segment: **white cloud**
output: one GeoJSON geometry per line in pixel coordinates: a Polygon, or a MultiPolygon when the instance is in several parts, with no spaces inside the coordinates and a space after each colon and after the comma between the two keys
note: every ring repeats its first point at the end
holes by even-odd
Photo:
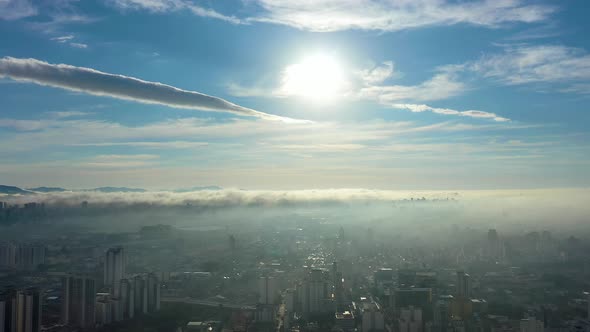
{"type": "Polygon", "coordinates": [[[63,36],[62,36],[51,38],[51,40],[56,41],[59,43],[64,43],[69,41],[73,39],[75,37],[72,35],[65,35],[63,36]]]}
{"type": "Polygon", "coordinates": [[[266,12],[261,15],[248,20],[286,25],[302,29],[316,31],[334,31],[352,29],[394,31],[429,26],[443,26],[463,23],[488,27],[496,27],[509,23],[519,22],[528,23],[543,21],[549,17],[556,9],[550,6],[532,4],[519,0],[489,0],[477,1],[413,0],[384,1],[376,0],[256,0],[257,4],[266,12]]]}
{"type": "Polygon", "coordinates": [[[549,83],[568,84],[581,81],[590,82],[590,55],[585,50],[555,45],[539,45],[535,46],[520,45],[516,46],[506,46],[504,53],[486,56],[468,65],[468,69],[477,73],[484,77],[493,79],[508,85],[519,85],[533,83],[549,83]]]}
{"type": "Polygon", "coordinates": [[[187,10],[197,16],[203,17],[207,17],[221,20],[236,24],[244,23],[241,20],[233,16],[224,15],[214,10],[195,5],[193,2],[185,0],[110,0],[106,1],[112,4],[116,7],[123,10],[145,10],[156,13],[171,12],[183,10],[187,10]]]}
{"type": "Polygon", "coordinates": [[[454,74],[443,72],[435,75],[428,80],[416,85],[372,85],[361,88],[359,95],[361,98],[374,99],[382,103],[388,103],[404,101],[425,101],[442,100],[462,94],[467,88],[465,84],[455,79],[454,74]]]}
{"type": "Polygon", "coordinates": [[[69,45],[76,48],[85,49],[89,46],[88,45],[83,43],[70,43],[69,45]]]}
{"type": "Polygon", "coordinates": [[[54,118],[60,119],[64,118],[79,117],[83,117],[85,116],[95,114],[91,112],[71,111],[57,111],[55,112],[48,112],[49,115],[54,118]]]}
{"type": "Polygon", "coordinates": [[[173,149],[186,149],[204,147],[210,144],[206,142],[184,141],[129,141],[127,142],[102,142],[92,143],[70,144],[73,146],[103,147],[110,146],[124,146],[146,148],[152,148],[156,149],[160,148],[173,149]]]}
{"type": "Polygon", "coordinates": [[[511,121],[507,118],[501,117],[493,113],[481,111],[474,110],[460,111],[455,110],[446,108],[437,108],[422,104],[393,104],[392,107],[397,108],[403,109],[407,109],[413,112],[424,112],[429,111],[437,114],[448,115],[453,115],[469,117],[476,118],[481,118],[492,119],[498,122],[502,122],[511,121]]]}
{"type": "Polygon", "coordinates": [[[15,20],[23,18],[37,15],[38,9],[34,6],[32,2],[28,0],[0,0],[0,19],[9,20],[15,20]]]}
{"type": "Polygon", "coordinates": [[[114,168],[130,168],[152,166],[157,164],[155,161],[161,157],[157,155],[143,154],[130,154],[126,155],[99,155],[75,162],[75,165],[79,167],[92,168],[105,168],[109,169],[114,168]]]}
{"type": "Polygon", "coordinates": [[[96,95],[128,100],[144,103],[165,105],[171,107],[235,113],[239,115],[259,117],[265,119],[292,122],[296,120],[286,118],[261,112],[235,104],[217,97],[207,95],[193,91],[184,90],[157,82],[146,81],[131,77],[106,73],[89,68],[60,64],[52,64],[34,59],[20,59],[9,57],[0,58],[0,77],[8,77],[19,81],[28,82],[96,95]]]}
{"type": "Polygon", "coordinates": [[[393,74],[394,69],[394,65],[392,61],[386,61],[382,63],[382,64],[370,69],[364,69],[359,71],[358,74],[363,82],[363,83],[367,85],[371,85],[383,83],[386,79],[390,78],[393,74]]]}

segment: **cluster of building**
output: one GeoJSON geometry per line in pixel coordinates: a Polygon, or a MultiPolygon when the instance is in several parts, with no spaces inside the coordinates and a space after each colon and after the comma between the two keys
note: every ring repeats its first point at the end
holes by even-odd
{"type": "Polygon", "coordinates": [[[11,205],[6,202],[0,202],[0,224],[7,223],[9,224],[15,222],[25,220],[29,221],[32,220],[38,220],[46,215],[45,205],[42,203],[38,203],[34,202],[26,203],[21,206],[17,205],[11,205]]]}
{"type": "Polygon", "coordinates": [[[4,243],[0,245],[0,268],[7,269],[32,270],[36,269],[40,265],[45,263],[46,247],[42,245],[32,244],[20,244],[4,243]]]}
{"type": "Polygon", "coordinates": [[[96,283],[94,279],[82,276],[72,276],[64,277],[62,283],[63,294],[62,311],[62,323],[82,327],[101,326],[160,310],[160,283],[158,277],[153,273],[146,274],[128,275],[126,271],[127,259],[125,249],[121,247],[108,249],[105,255],[103,289],[97,294],[96,283]]]}
{"type": "Polygon", "coordinates": [[[0,292],[0,332],[36,332],[41,330],[41,316],[42,310],[41,306],[42,300],[40,290],[37,288],[17,289],[12,287],[0,292]]]}
{"type": "MultiPolygon", "coordinates": [[[[102,282],[92,274],[67,274],[61,278],[61,302],[60,325],[45,328],[52,331],[68,331],[72,329],[90,329],[133,318],[160,310],[160,282],[158,277],[155,273],[130,275],[126,273],[126,254],[122,247],[108,249],[105,255],[104,270],[104,278],[102,282]]],[[[0,332],[41,332],[43,294],[38,287],[20,289],[9,287],[5,290],[0,292],[0,332]]],[[[35,246],[5,246],[3,253],[7,251],[16,252],[15,256],[28,254],[37,257],[35,246]]]]}

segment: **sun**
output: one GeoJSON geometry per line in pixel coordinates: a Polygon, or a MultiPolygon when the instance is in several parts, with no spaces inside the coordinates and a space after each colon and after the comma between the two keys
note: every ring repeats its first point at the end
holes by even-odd
{"type": "Polygon", "coordinates": [[[345,86],[345,76],[339,62],[333,57],[329,55],[314,55],[305,58],[300,63],[292,64],[285,69],[281,88],[281,93],[286,96],[300,96],[315,101],[330,101],[335,99],[342,94],[345,86]]]}

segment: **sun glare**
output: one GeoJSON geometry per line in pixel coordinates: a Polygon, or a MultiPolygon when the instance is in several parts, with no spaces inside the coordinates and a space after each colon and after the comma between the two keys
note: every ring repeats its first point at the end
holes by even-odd
{"type": "Polygon", "coordinates": [[[288,66],[284,72],[283,81],[281,92],[286,95],[294,95],[304,97],[316,101],[329,101],[334,99],[343,93],[345,78],[339,63],[333,57],[326,55],[316,55],[305,58],[302,62],[288,66]]]}

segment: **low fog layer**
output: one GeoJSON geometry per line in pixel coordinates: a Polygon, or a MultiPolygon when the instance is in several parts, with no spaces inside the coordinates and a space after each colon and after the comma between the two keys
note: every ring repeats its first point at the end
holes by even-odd
{"type": "Polygon", "coordinates": [[[590,189],[511,190],[471,191],[394,191],[355,189],[275,191],[209,190],[181,193],[167,192],[113,193],[87,192],[71,192],[41,193],[30,195],[10,195],[0,196],[0,201],[21,205],[30,202],[44,203],[51,220],[90,224],[99,227],[104,224],[112,224],[118,227],[135,227],[139,224],[170,224],[185,227],[191,226],[269,222],[275,223],[304,220],[334,224],[370,225],[427,231],[428,225],[443,226],[454,225],[517,230],[539,230],[547,228],[558,231],[573,227],[586,229],[590,213],[590,189]]]}

